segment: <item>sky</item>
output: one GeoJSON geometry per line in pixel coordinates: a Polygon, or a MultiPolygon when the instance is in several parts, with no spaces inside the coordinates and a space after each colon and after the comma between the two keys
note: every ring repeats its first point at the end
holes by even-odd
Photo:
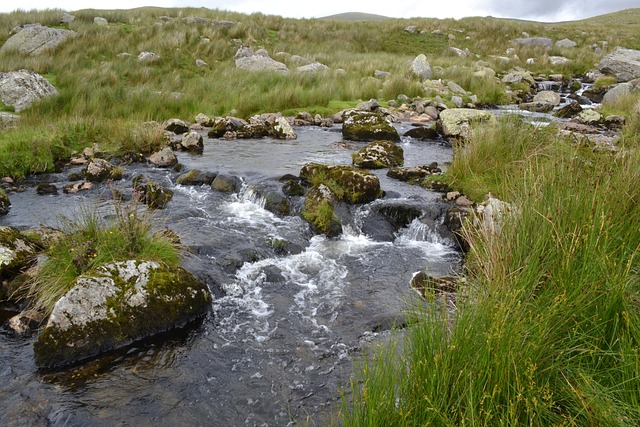
{"type": "Polygon", "coordinates": [[[629,8],[640,7],[640,0],[403,0],[396,2],[385,0],[324,0],[320,1],[288,0],[19,0],[1,0],[0,5],[0,13],[13,11],[18,8],[24,10],[57,8],[69,11],[91,8],[96,9],[126,9],[144,6],[172,7],[202,7],[246,13],[258,12],[294,18],[314,18],[347,12],[362,12],[400,18],[422,17],[443,18],[459,18],[471,16],[488,16],[523,19],[544,22],[552,22],[576,20],[629,8]]]}

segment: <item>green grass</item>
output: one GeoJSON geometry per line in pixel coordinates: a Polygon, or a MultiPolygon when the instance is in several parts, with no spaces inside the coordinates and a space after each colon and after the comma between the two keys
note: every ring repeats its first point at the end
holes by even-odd
{"type": "Polygon", "coordinates": [[[124,206],[115,201],[115,215],[110,221],[104,221],[99,218],[96,210],[91,208],[82,209],[76,217],[64,220],[61,228],[65,236],[53,244],[46,252],[47,259],[38,270],[36,276],[19,291],[38,309],[47,315],[52,311],[54,303],[70,290],[79,276],[90,272],[99,266],[116,261],[139,259],[155,261],[171,267],[178,266],[180,250],[177,244],[172,241],[170,237],[154,230],[154,221],[151,213],[139,209],[137,205],[124,206]]]}
{"type": "Polygon", "coordinates": [[[537,131],[509,121],[490,131],[480,132],[455,154],[469,150],[465,156],[478,156],[477,161],[466,160],[469,175],[485,176],[489,171],[500,180],[488,179],[485,187],[513,205],[512,214],[502,219],[501,232],[495,233],[479,225],[467,224],[467,238],[472,246],[467,258],[468,284],[458,298],[455,316],[433,304],[416,312],[412,325],[398,344],[402,357],[391,347],[385,347],[368,360],[352,385],[353,403],[344,402],[342,423],[347,426],[408,425],[459,426],[567,425],[586,426],[623,426],[640,424],[640,264],[639,200],[640,152],[630,145],[624,155],[595,154],[557,139],[542,137],[537,131]],[[496,157],[504,156],[508,145],[517,152],[506,161],[487,168],[484,164],[492,151],[496,157]]]}

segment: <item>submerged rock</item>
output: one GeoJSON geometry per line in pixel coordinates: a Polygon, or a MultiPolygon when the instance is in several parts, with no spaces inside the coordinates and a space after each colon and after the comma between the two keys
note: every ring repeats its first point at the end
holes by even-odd
{"type": "Polygon", "coordinates": [[[375,112],[365,112],[352,110],[344,114],[344,119],[342,129],[343,137],[348,140],[361,141],[385,140],[396,141],[400,141],[399,133],[391,123],[379,113],[375,112]]]}
{"type": "Polygon", "coordinates": [[[167,268],[153,261],[130,260],[105,265],[88,274],[79,277],[71,290],[57,302],[47,323],[34,344],[35,361],[39,368],[52,368],[71,364],[129,344],[158,333],[181,327],[205,314],[211,301],[211,296],[207,287],[182,268],[167,268]]]}
{"type": "Polygon", "coordinates": [[[376,141],[367,145],[352,155],[353,164],[359,167],[371,169],[376,169],[400,166],[404,165],[404,152],[402,148],[391,141],[376,141]]]}

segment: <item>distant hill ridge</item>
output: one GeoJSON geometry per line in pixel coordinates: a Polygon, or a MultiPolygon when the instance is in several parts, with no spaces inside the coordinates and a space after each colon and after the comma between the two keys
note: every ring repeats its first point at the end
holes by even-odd
{"type": "Polygon", "coordinates": [[[318,19],[334,20],[355,21],[378,21],[392,19],[392,18],[385,16],[373,14],[357,12],[348,12],[322,17],[318,19]]]}

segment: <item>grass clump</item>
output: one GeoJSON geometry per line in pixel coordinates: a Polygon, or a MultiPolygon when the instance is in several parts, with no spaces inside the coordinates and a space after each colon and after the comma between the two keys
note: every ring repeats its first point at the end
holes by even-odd
{"type": "Polygon", "coordinates": [[[61,228],[65,236],[57,241],[46,251],[47,259],[39,268],[35,277],[21,290],[33,303],[35,307],[49,315],[56,301],[69,291],[79,276],[107,263],[135,259],[155,261],[170,267],[178,266],[180,259],[180,249],[170,233],[154,232],[151,213],[139,209],[137,205],[125,206],[115,202],[115,213],[110,220],[102,220],[95,209],[82,209],[77,217],[64,220],[61,228]]]}
{"type": "Polygon", "coordinates": [[[443,426],[478,425],[489,426],[534,425],[624,426],[640,424],[640,255],[639,206],[640,152],[633,147],[622,155],[596,154],[554,139],[545,144],[540,132],[510,122],[492,130],[479,132],[468,148],[467,174],[482,178],[488,173],[501,179],[487,181],[490,187],[513,206],[512,213],[502,218],[500,232],[494,232],[480,225],[466,225],[471,248],[467,259],[468,281],[465,296],[459,295],[457,309],[454,315],[432,304],[417,312],[402,344],[402,355],[387,347],[364,365],[359,383],[353,383],[354,402],[344,407],[343,425],[426,425],[443,426]],[[507,161],[484,168],[488,153],[503,157],[506,143],[514,152],[507,161]]]}

